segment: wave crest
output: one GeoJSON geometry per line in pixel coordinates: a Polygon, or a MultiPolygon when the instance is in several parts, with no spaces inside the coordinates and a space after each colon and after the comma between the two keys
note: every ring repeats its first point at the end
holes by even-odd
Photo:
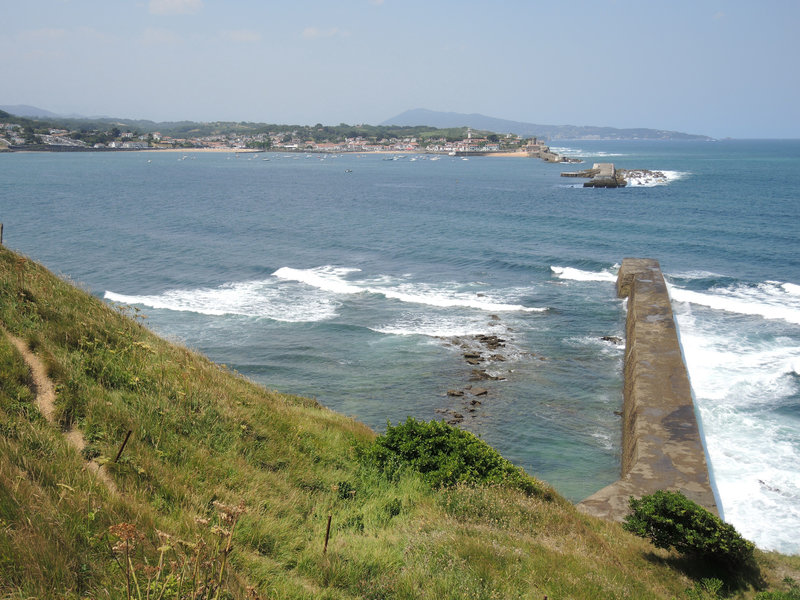
{"type": "Polygon", "coordinates": [[[800,324],[800,287],[794,284],[775,282],[765,282],[754,286],[738,285],[722,288],[713,288],[705,292],[694,291],[670,285],[669,290],[672,299],[678,302],[684,302],[704,306],[716,310],[747,315],[759,316],[768,319],[778,319],[794,324],[800,324]]]}
{"type": "Polygon", "coordinates": [[[386,277],[358,282],[349,281],[343,278],[360,270],[354,269],[326,266],[306,270],[284,267],[272,273],[275,277],[298,282],[335,294],[361,294],[365,293],[381,295],[386,298],[406,303],[427,305],[440,308],[469,308],[489,312],[542,312],[548,309],[541,307],[531,307],[493,299],[492,293],[475,293],[459,291],[457,283],[438,285],[422,283],[399,282],[386,277]]]}
{"type": "Polygon", "coordinates": [[[321,294],[305,294],[301,296],[294,294],[284,286],[277,286],[270,280],[222,284],[216,288],[204,288],[184,290],[169,290],[157,295],[127,295],[106,291],[103,298],[112,302],[150,307],[150,308],[189,312],[213,316],[234,315],[269,319],[286,322],[313,322],[331,319],[337,315],[338,302],[321,294]]]}
{"type": "Polygon", "coordinates": [[[579,281],[614,282],[617,280],[617,275],[609,271],[591,272],[569,267],[551,266],[550,269],[559,279],[579,281]]]}

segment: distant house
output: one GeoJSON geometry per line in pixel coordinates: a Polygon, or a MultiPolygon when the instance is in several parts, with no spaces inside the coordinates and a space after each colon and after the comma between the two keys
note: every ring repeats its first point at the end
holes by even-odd
{"type": "Polygon", "coordinates": [[[314,146],[317,151],[324,152],[337,152],[342,150],[342,146],[337,143],[327,142],[324,143],[318,143],[314,146]]]}

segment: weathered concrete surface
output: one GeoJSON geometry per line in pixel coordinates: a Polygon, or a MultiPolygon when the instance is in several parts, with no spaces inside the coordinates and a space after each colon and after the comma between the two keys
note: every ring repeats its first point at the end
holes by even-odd
{"type": "Polygon", "coordinates": [[[624,393],[621,479],[580,502],[577,507],[585,513],[610,520],[621,521],[629,511],[629,496],[639,497],[663,489],[683,492],[686,496],[714,513],[718,513],[695,413],[688,376],[681,352],[667,288],[657,260],[625,258],[618,274],[617,289],[619,297],[628,297],[624,378],[624,393]]]}
{"type": "Polygon", "coordinates": [[[625,187],[628,183],[617,172],[614,163],[595,163],[593,168],[599,172],[588,181],[583,184],[584,187],[597,187],[608,188],[625,187]]]}
{"type": "Polygon", "coordinates": [[[561,177],[579,177],[590,178],[590,181],[584,183],[583,187],[608,187],[613,188],[626,186],[627,182],[623,176],[621,171],[618,171],[613,163],[595,163],[592,168],[574,172],[562,172],[561,177]]]}

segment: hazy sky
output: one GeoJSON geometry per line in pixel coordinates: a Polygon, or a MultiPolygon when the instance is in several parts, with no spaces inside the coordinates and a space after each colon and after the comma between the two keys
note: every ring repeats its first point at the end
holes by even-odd
{"type": "Polygon", "coordinates": [[[224,120],[306,124],[377,123],[412,108],[473,113],[536,123],[660,128],[723,137],[800,137],[800,0],[553,0],[47,0],[0,0],[0,104],[30,104],[56,112],[166,120],[224,120]]]}

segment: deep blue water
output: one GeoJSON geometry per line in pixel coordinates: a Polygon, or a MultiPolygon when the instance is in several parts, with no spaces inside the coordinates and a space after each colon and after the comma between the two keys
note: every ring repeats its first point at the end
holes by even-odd
{"type": "Polygon", "coordinates": [[[800,375],[800,194],[798,141],[636,142],[579,142],[556,144],[588,161],[669,171],[666,185],[608,190],[584,189],[558,173],[581,166],[546,164],[532,159],[421,157],[282,155],[139,153],[41,153],[0,155],[0,219],[5,225],[5,243],[90,289],[97,296],[141,306],[152,330],[182,342],[274,389],[310,396],[379,430],[410,415],[423,419],[464,417],[461,426],[481,435],[507,457],[577,501],[618,478],[623,347],[599,338],[624,335],[624,305],[614,294],[615,267],[627,256],[658,258],[669,280],[687,361],[726,518],[762,546],[800,553],[800,375]],[[477,367],[503,380],[469,381],[474,368],[462,356],[471,349],[495,358],[477,367]],[[472,338],[479,334],[499,336],[505,345],[490,351],[472,338]],[[471,396],[468,385],[488,389],[486,396],[471,396]],[[467,390],[463,398],[447,396],[447,390],[467,390]]]}

